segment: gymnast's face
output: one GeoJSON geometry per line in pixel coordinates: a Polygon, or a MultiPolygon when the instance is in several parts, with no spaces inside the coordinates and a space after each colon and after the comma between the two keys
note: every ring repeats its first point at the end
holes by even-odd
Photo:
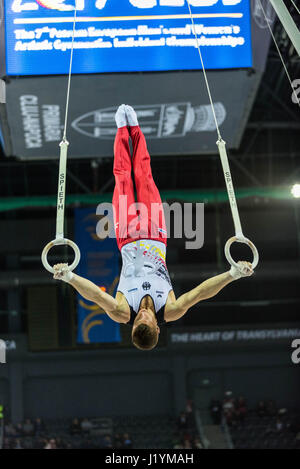
{"type": "Polygon", "coordinates": [[[156,318],[152,310],[144,308],[143,308],[141,309],[140,309],[135,319],[133,326],[133,331],[138,325],[143,324],[147,325],[152,328],[156,328],[156,329],[159,334],[160,330],[158,326],[156,318]]]}

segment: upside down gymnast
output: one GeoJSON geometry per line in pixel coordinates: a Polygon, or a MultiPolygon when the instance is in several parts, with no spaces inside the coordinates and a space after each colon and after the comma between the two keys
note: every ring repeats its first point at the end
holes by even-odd
{"type": "Polygon", "coordinates": [[[190,308],[199,302],[214,296],[227,285],[233,281],[253,274],[252,264],[239,260],[239,268],[232,266],[230,270],[207,280],[176,299],[166,265],[166,256],[167,234],[160,195],[152,176],[150,159],[145,138],[139,126],[136,113],[132,107],[123,105],[118,108],[115,118],[118,129],[114,146],[114,165],[115,187],[113,196],[114,220],[117,243],[122,255],[122,267],[119,284],[115,298],[103,291],[95,284],[71,272],[66,264],[58,264],[54,266],[54,278],[67,282],[73,286],[84,298],[99,305],[114,322],[132,325],[132,342],[139,350],[151,350],[157,345],[161,326],[166,323],[178,320],[185,315],[190,308]],[[135,201],[133,181],[131,175],[132,168],[134,173],[138,205],[135,201]],[[122,209],[122,198],[126,197],[128,209],[126,215],[122,209]],[[139,219],[139,230],[134,231],[131,226],[134,219],[139,219]],[[160,208],[154,218],[150,209],[154,206],[160,208]],[[137,208],[141,204],[147,209],[146,212],[137,208]],[[131,154],[129,143],[131,137],[133,154],[131,154]],[[125,214],[127,222],[123,222],[125,214]]]}

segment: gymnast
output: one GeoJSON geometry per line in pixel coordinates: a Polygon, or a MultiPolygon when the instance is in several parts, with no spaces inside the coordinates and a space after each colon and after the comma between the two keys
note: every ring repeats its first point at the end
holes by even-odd
{"type": "Polygon", "coordinates": [[[141,350],[151,350],[157,345],[161,326],[166,323],[178,320],[184,316],[190,308],[199,302],[215,296],[220,290],[233,281],[253,274],[252,263],[240,261],[228,271],[207,280],[176,299],[166,264],[167,232],[160,195],[152,176],[150,159],[145,138],[139,126],[136,113],[132,107],[123,105],[118,108],[115,118],[118,129],[114,146],[114,165],[115,187],[113,196],[114,220],[117,243],[122,255],[122,267],[119,284],[115,298],[103,291],[95,284],[73,273],[67,264],[58,264],[54,266],[54,278],[69,283],[86,299],[100,306],[113,321],[132,326],[132,341],[135,347],[141,350]],[[127,197],[128,213],[123,214],[121,202],[123,196],[127,197]],[[133,182],[131,174],[133,168],[138,203],[136,206],[133,182]],[[138,228],[132,229],[133,220],[138,220],[138,228]],[[146,211],[138,209],[139,203],[146,207],[146,211]],[[153,206],[159,209],[153,218],[153,206]],[[131,137],[133,154],[131,154],[129,143],[131,137]],[[126,214],[127,223],[122,222],[126,214]]]}

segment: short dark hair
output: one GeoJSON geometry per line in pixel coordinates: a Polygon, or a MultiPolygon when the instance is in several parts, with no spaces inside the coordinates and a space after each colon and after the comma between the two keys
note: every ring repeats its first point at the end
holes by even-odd
{"type": "Polygon", "coordinates": [[[158,332],[156,328],[148,326],[149,325],[143,324],[139,324],[135,329],[133,334],[132,335],[132,341],[135,346],[136,347],[141,350],[149,350],[153,349],[156,345],[158,341],[158,332]]]}

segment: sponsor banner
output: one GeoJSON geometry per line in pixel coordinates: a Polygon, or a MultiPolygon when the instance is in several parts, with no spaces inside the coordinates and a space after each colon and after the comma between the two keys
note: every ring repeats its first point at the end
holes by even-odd
{"type": "MultiPolygon", "coordinates": [[[[149,150],[152,155],[217,153],[216,141],[217,137],[211,108],[201,72],[174,72],[163,74],[159,73],[142,75],[92,75],[74,76],[72,80],[67,136],[70,143],[69,156],[75,158],[113,156],[113,142],[116,132],[114,116],[118,106],[123,103],[133,105],[136,109],[141,127],[147,139],[149,150]]],[[[23,159],[57,158],[59,153],[59,144],[62,138],[64,120],[67,77],[43,77],[39,78],[12,79],[7,86],[7,113],[11,139],[13,147],[12,154],[23,159]]],[[[217,121],[228,148],[238,148],[261,77],[260,73],[248,75],[245,70],[232,71],[209,72],[209,79],[212,90],[217,121]]]]}
{"type": "Polygon", "coordinates": [[[268,343],[289,342],[300,336],[300,326],[291,324],[289,325],[283,325],[279,327],[273,327],[270,325],[262,325],[258,327],[246,325],[246,326],[208,328],[178,329],[173,328],[168,331],[168,345],[175,347],[217,345],[232,345],[255,344],[255,345],[268,343]]]}
{"type": "MultiPolygon", "coordinates": [[[[81,260],[76,270],[77,274],[93,282],[100,288],[114,296],[118,284],[119,276],[119,253],[115,239],[106,238],[105,240],[100,240],[96,234],[96,225],[99,220],[94,209],[75,209],[75,240],[81,251],[81,260]]],[[[105,312],[98,306],[92,302],[88,301],[78,294],[77,305],[78,318],[77,343],[112,343],[121,341],[119,324],[111,320],[105,312]]]]}

